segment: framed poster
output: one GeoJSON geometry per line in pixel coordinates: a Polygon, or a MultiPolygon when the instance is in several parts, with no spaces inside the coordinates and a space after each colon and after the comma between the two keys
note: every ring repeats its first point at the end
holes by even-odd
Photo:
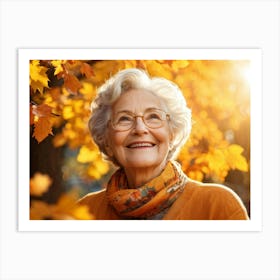
{"type": "MultiPolygon", "coordinates": [[[[262,131],[260,126],[261,96],[261,49],[19,49],[19,123],[19,139],[30,139],[30,151],[26,146],[24,141],[19,141],[19,230],[67,231],[76,229],[94,231],[115,230],[126,231],[160,231],[164,230],[185,231],[236,231],[261,230],[261,156],[260,152],[262,131]],[[100,150],[91,138],[88,123],[90,112],[90,105],[97,95],[97,89],[117,72],[126,69],[140,69],[152,76],[168,79],[181,88],[183,96],[192,111],[192,131],[187,143],[180,146],[176,160],[190,179],[198,181],[224,184],[240,197],[247,211],[249,219],[245,221],[235,218],[205,218],[197,216],[179,216],[166,220],[120,218],[116,221],[109,218],[97,218],[97,213],[91,213],[81,205],[76,205],[72,190],[76,190],[76,201],[87,194],[105,189],[110,177],[116,169],[102,158],[100,150]],[[29,169],[25,161],[30,154],[29,169]],[[30,124],[31,134],[26,128],[30,124]]],[[[106,134],[103,128],[102,133],[106,134]]]]}

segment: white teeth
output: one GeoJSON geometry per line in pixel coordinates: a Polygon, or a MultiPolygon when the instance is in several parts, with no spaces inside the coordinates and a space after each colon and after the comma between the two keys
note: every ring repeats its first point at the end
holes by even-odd
{"type": "Polygon", "coordinates": [[[137,143],[129,145],[129,148],[146,147],[150,147],[154,146],[150,143],[137,143]]]}

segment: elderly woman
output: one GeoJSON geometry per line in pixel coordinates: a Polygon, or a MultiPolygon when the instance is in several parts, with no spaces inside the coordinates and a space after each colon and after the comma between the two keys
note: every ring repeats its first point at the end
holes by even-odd
{"type": "Polygon", "coordinates": [[[174,160],[180,149],[187,139],[191,130],[191,113],[179,88],[171,82],[162,78],[150,78],[144,71],[137,69],[129,69],[121,71],[107,81],[103,86],[99,88],[97,97],[92,106],[92,113],[89,123],[89,128],[95,142],[105,157],[120,168],[112,176],[108,183],[107,188],[98,192],[91,193],[80,199],[79,203],[87,206],[95,218],[103,220],[122,219],[204,220],[240,220],[249,219],[246,210],[239,197],[231,190],[225,186],[214,184],[205,184],[189,179],[182,171],[179,164],[174,160]]]}

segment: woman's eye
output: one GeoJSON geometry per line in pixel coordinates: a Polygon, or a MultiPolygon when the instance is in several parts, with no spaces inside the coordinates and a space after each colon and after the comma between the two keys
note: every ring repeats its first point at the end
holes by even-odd
{"type": "Polygon", "coordinates": [[[133,118],[130,116],[125,116],[127,115],[119,117],[117,122],[120,123],[125,122],[129,122],[133,121],[133,118]]]}
{"type": "Polygon", "coordinates": [[[160,120],[161,118],[159,114],[153,113],[148,115],[147,114],[146,119],[150,120],[154,119],[155,120],[160,120]]]}

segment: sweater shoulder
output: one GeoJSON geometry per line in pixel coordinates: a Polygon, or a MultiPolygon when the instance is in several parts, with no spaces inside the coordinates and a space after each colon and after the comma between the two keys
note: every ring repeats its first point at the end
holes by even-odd
{"type": "Polygon", "coordinates": [[[226,186],[219,184],[207,183],[203,183],[189,179],[182,194],[179,198],[177,203],[175,203],[174,207],[177,211],[178,215],[183,219],[203,219],[207,220],[211,219],[216,220],[223,220],[248,219],[247,212],[245,206],[240,198],[233,190],[226,186]]]}
{"type": "Polygon", "coordinates": [[[189,179],[188,183],[186,184],[185,191],[188,192],[192,192],[199,196],[204,197],[210,198],[213,197],[217,199],[222,198],[220,199],[226,198],[241,201],[238,195],[230,188],[226,186],[221,184],[211,183],[203,183],[189,179]]]}

